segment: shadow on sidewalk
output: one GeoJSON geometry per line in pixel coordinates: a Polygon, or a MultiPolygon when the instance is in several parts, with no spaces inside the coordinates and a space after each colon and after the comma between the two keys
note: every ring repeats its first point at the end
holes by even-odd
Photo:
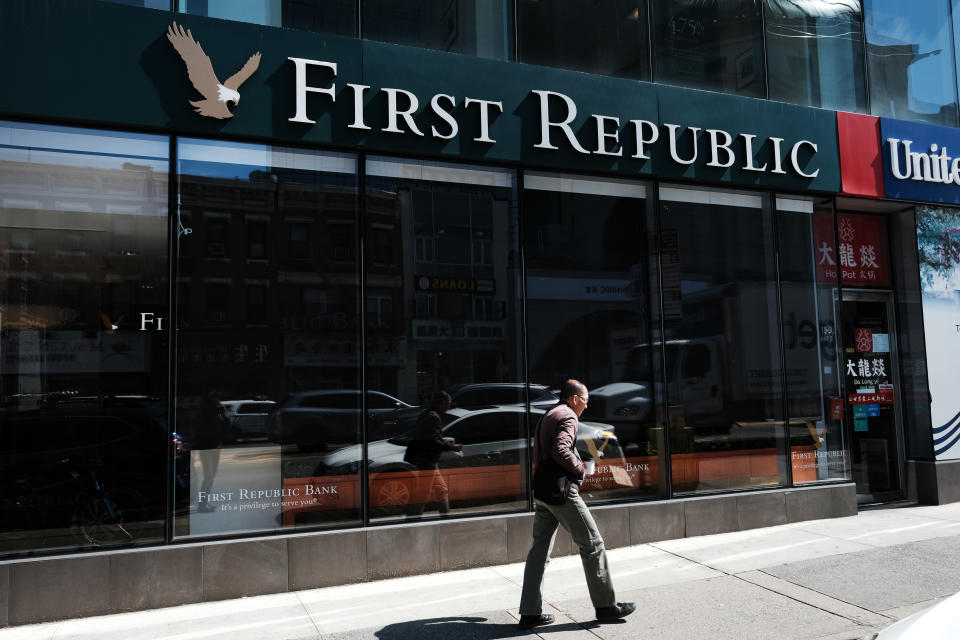
{"type": "Polygon", "coordinates": [[[510,623],[491,621],[487,618],[478,616],[461,616],[418,620],[387,625],[373,635],[381,640],[409,640],[413,638],[420,640],[448,640],[452,638],[478,640],[493,640],[505,638],[519,638],[537,634],[544,636],[553,633],[578,630],[582,631],[583,627],[574,623],[556,624],[528,629],[519,629],[515,621],[510,623]]]}

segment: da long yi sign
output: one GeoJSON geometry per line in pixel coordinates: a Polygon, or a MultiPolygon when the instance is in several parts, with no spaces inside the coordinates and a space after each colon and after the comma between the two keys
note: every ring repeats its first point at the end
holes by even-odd
{"type": "Polygon", "coordinates": [[[0,114],[212,138],[225,137],[270,143],[314,146],[646,177],[672,178],[799,191],[837,192],[840,184],[836,118],[832,112],[760,100],[313,33],[139,9],[91,0],[8,0],[0,4],[0,50],[10,59],[35,61],[5,69],[5,84],[0,96],[0,114]],[[108,45],[89,47],[90,33],[113,33],[108,45]]]}

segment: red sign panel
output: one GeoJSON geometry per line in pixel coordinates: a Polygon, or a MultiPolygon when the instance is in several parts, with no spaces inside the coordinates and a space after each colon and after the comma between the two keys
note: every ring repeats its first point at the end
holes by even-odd
{"type": "Polygon", "coordinates": [[[839,149],[840,153],[842,188],[844,193],[882,198],[884,194],[883,169],[880,140],[880,122],[878,117],[842,112],[837,112],[839,149]]]}
{"type": "Polygon", "coordinates": [[[873,334],[871,329],[867,328],[856,328],[854,332],[854,339],[856,350],[860,352],[867,353],[873,352],[873,334]]]}
{"type": "Polygon", "coordinates": [[[880,390],[880,393],[864,394],[852,394],[848,396],[848,400],[851,405],[874,404],[893,404],[893,396],[892,389],[888,390],[880,390]]]}
{"type": "Polygon", "coordinates": [[[844,403],[842,398],[832,397],[830,399],[830,404],[831,420],[838,420],[842,419],[844,403]]]}
{"type": "Polygon", "coordinates": [[[816,216],[814,225],[815,255],[817,266],[818,281],[824,283],[836,282],[838,268],[843,286],[890,287],[889,261],[885,220],[882,216],[849,214],[838,214],[837,220],[836,238],[828,216],[816,216]]]}

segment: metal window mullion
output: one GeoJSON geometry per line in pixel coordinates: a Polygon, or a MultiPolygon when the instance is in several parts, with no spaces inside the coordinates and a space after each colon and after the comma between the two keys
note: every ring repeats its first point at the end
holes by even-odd
{"type": "Polygon", "coordinates": [[[792,449],[790,441],[790,419],[788,395],[786,356],[783,329],[783,299],[781,286],[780,253],[781,248],[780,243],[778,210],[776,205],[777,199],[777,193],[773,191],[770,195],[769,206],[773,247],[774,273],[776,288],[776,326],[779,361],[781,376],[780,392],[781,398],[781,410],[783,418],[783,440],[782,449],[779,453],[784,461],[787,480],[784,486],[792,488],[794,484],[792,469],[792,449]]]}
{"type": "Polygon", "coordinates": [[[367,273],[365,252],[366,236],[366,186],[365,176],[366,154],[360,154],[357,159],[357,192],[358,196],[356,221],[357,225],[357,237],[356,241],[359,276],[359,307],[358,311],[359,323],[359,356],[361,399],[360,431],[362,455],[358,471],[360,475],[360,495],[361,525],[365,527],[369,526],[369,483],[367,422],[368,424],[366,352],[366,277],[367,273]]]}
{"type": "Polygon", "coordinates": [[[523,475],[525,481],[527,510],[531,512],[534,508],[532,485],[532,451],[531,444],[529,383],[530,379],[528,349],[528,333],[526,273],[525,257],[526,237],[523,217],[525,213],[524,202],[524,169],[516,168],[517,180],[517,233],[519,261],[520,305],[521,352],[523,372],[523,378],[526,383],[527,403],[527,418],[524,425],[525,453],[523,475]]]}
{"type": "Polygon", "coordinates": [[[651,202],[647,205],[653,207],[654,232],[656,240],[657,290],[657,304],[659,331],[659,375],[661,389],[660,398],[655,399],[655,403],[660,406],[660,417],[663,421],[663,460],[665,464],[660,465],[658,482],[661,486],[659,493],[661,497],[668,499],[673,498],[672,469],[672,453],[671,449],[668,392],[669,385],[667,381],[666,360],[666,333],[663,294],[662,227],[662,215],[659,198],[659,182],[651,183],[651,202]]]}
{"type": "Polygon", "coordinates": [[[177,274],[180,219],[179,202],[179,173],[177,169],[177,136],[173,135],[169,137],[168,158],[168,288],[167,297],[168,301],[167,400],[167,416],[166,449],[167,455],[165,476],[164,543],[169,544],[173,542],[176,496],[176,460],[172,434],[176,432],[177,378],[178,365],[177,352],[177,274]]]}

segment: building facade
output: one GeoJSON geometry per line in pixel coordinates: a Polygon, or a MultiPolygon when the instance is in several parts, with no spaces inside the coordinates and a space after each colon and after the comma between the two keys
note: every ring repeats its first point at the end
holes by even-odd
{"type": "Polygon", "coordinates": [[[532,508],[529,437],[563,380],[578,377],[590,389],[577,446],[598,464],[583,488],[610,546],[856,513],[857,505],[908,499],[937,503],[960,500],[960,405],[952,388],[960,344],[960,153],[956,52],[960,11],[947,0],[906,8],[894,1],[662,0],[641,1],[429,0],[421,1],[13,0],[0,5],[0,48],[7,58],[0,100],[0,514],[0,626],[521,560],[526,552],[532,508]],[[431,395],[444,389],[454,398],[443,435],[464,447],[443,455],[436,472],[413,465],[410,431],[431,395]]]}

